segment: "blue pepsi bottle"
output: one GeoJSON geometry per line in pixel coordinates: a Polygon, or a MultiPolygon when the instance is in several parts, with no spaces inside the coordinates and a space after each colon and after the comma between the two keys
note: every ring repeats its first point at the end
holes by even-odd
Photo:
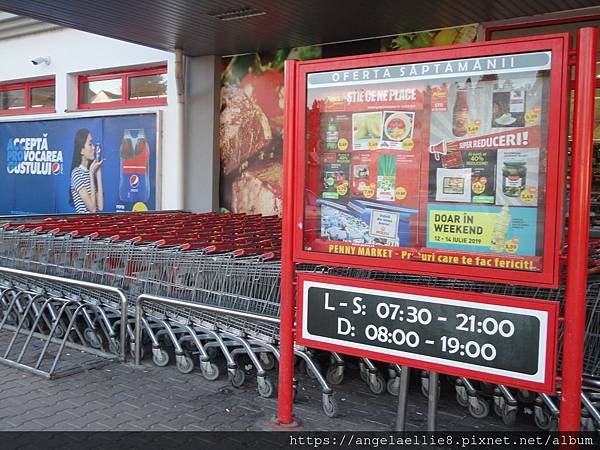
{"type": "Polygon", "coordinates": [[[148,202],[150,194],[149,175],[149,146],[143,129],[125,129],[120,149],[120,169],[119,198],[123,203],[148,202]]]}

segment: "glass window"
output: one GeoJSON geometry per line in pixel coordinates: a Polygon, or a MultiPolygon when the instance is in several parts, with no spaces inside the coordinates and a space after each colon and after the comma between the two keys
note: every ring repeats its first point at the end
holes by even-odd
{"type": "Polygon", "coordinates": [[[158,74],[156,75],[150,75],[134,77],[129,78],[129,99],[134,100],[166,98],[167,94],[167,74],[158,74]]]}
{"type": "Polygon", "coordinates": [[[0,110],[9,110],[17,108],[25,108],[25,89],[15,89],[11,90],[0,91],[0,110]]]}
{"type": "Polygon", "coordinates": [[[303,234],[305,251],[530,271],[542,271],[545,239],[546,197],[550,62],[549,51],[434,62],[312,73],[307,75],[305,196],[303,234]],[[444,72],[433,76],[441,66],[444,72]]]}
{"type": "Polygon", "coordinates": [[[32,87],[30,91],[31,108],[51,108],[55,106],[55,87],[53,84],[52,86],[32,87]]]}
{"type": "Polygon", "coordinates": [[[82,83],[82,99],[81,103],[86,104],[92,104],[113,102],[122,100],[122,81],[120,77],[116,79],[103,80],[86,82],[82,83]]]}

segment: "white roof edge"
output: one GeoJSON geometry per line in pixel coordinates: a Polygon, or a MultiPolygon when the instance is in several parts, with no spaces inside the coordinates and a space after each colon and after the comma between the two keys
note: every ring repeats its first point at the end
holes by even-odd
{"type": "Polygon", "coordinates": [[[8,39],[23,36],[49,31],[58,29],[63,27],[58,25],[39,21],[28,17],[20,16],[0,11],[0,40],[8,39]]]}

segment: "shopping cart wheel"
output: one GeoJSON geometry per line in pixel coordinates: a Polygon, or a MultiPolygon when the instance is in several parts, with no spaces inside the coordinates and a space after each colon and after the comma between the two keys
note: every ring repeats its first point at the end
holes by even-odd
{"type": "Polygon", "coordinates": [[[469,400],[467,392],[465,387],[460,385],[456,385],[455,387],[456,391],[456,400],[459,405],[466,408],[469,404],[469,400]]]}
{"type": "Polygon", "coordinates": [[[269,398],[273,396],[274,390],[272,382],[268,378],[264,377],[260,377],[257,379],[258,385],[257,387],[259,395],[264,398],[269,398]]]}
{"type": "Polygon", "coordinates": [[[490,409],[488,402],[479,398],[475,398],[473,399],[469,399],[468,407],[468,411],[471,416],[475,418],[480,419],[487,417],[489,415],[490,409]]]}
{"type": "Polygon", "coordinates": [[[170,360],[169,355],[166,351],[160,348],[153,348],[152,351],[152,359],[154,364],[159,367],[164,367],[168,365],[170,360]]]}
{"type": "Polygon", "coordinates": [[[551,413],[542,407],[536,405],[534,408],[534,421],[537,427],[543,430],[549,430],[552,418],[551,413]]]}
{"type": "MultiPolygon", "coordinates": [[[[135,350],[134,345],[136,345],[132,343],[130,346],[130,351],[129,349],[130,357],[133,359],[131,360],[135,360],[135,350]]],[[[145,356],[146,352],[145,347],[142,345],[140,349],[140,360],[143,360],[145,356]]]]}
{"type": "Polygon", "coordinates": [[[520,389],[516,391],[516,394],[517,400],[522,403],[533,403],[535,399],[535,395],[531,391],[520,389]]]}
{"type": "Polygon", "coordinates": [[[493,410],[495,414],[499,417],[502,417],[503,415],[503,408],[502,406],[495,402],[494,402],[493,406],[493,410]]]}
{"type": "Polygon", "coordinates": [[[338,407],[337,403],[332,394],[323,394],[322,403],[323,410],[326,416],[332,418],[336,417],[338,414],[338,407]]]}
{"type": "Polygon", "coordinates": [[[359,365],[360,377],[363,382],[368,383],[369,373],[367,368],[365,364],[361,361],[359,361],[359,365]]]}
{"type": "Polygon", "coordinates": [[[209,361],[205,361],[200,363],[201,372],[204,378],[209,381],[214,381],[218,379],[220,375],[219,367],[215,364],[209,361]]]}
{"type": "Polygon", "coordinates": [[[344,378],[344,365],[334,364],[329,367],[326,375],[326,379],[330,384],[335,385],[339,385],[343,382],[344,378]]]}
{"type": "Polygon", "coordinates": [[[274,369],[276,364],[274,356],[270,353],[262,352],[263,353],[259,353],[259,358],[261,363],[264,370],[272,370],[274,369]]]}
{"type": "Polygon", "coordinates": [[[510,426],[514,425],[516,423],[517,413],[517,409],[516,407],[505,404],[502,410],[502,412],[501,416],[502,420],[505,425],[510,426]]]}
{"type": "Polygon", "coordinates": [[[384,378],[379,374],[369,374],[368,382],[368,386],[371,391],[375,394],[379,395],[384,393],[386,389],[386,384],[384,378]]]}
{"type": "MultiPolygon", "coordinates": [[[[421,378],[421,392],[424,397],[428,398],[429,396],[429,379],[428,377],[426,378],[421,378]]],[[[438,381],[437,390],[437,398],[439,399],[441,388],[439,383],[438,381]]]]}
{"type": "Polygon", "coordinates": [[[54,332],[54,337],[61,339],[65,336],[65,330],[61,324],[58,324],[55,329],[54,332]]]}
{"type": "Polygon", "coordinates": [[[388,379],[387,384],[387,391],[390,395],[394,396],[398,396],[399,395],[400,383],[400,377],[396,377],[388,379]]]}
{"type": "Polygon", "coordinates": [[[241,387],[244,384],[245,380],[245,374],[244,370],[238,368],[237,367],[231,376],[231,372],[230,374],[230,380],[232,385],[237,388],[241,387]]]}
{"type": "Polygon", "coordinates": [[[194,363],[192,358],[187,354],[184,353],[180,355],[176,355],[176,367],[179,372],[183,374],[188,374],[192,372],[194,368],[194,363]]]}
{"type": "Polygon", "coordinates": [[[85,340],[92,348],[96,349],[100,349],[102,346],[102,340],[96,330],[93,329],[88,327],[84,329],[83,334],[85,340]]]}

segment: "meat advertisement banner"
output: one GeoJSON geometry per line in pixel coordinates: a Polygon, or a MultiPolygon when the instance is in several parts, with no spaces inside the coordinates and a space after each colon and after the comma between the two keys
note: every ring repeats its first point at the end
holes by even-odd
{"type": "MultiPolygon", "coordinates": [[[[221,177],[220,186],[220,204],[223,211],[281,215],[282,204],[283,164],[282,160],[283,148],[282,140],[284,91],[283,64],[286,59],[306,60],[320,58],[322,53],[321,45],[266,53],[235,56],[223,59],[220,129],[221,177]]],[[[330,95],[323,111],[328,113],[327,120],[321,123],[323,136],[329,133],[330,150],[346,150],[343,146],[353,144],[352,152],[367,151],[362,156],[354,152],[352,158],[362,158],[362,163],[353,165],[353,186],[348,185],[350,160],[329,155],[324,156],[324,169],[329,183],[326,198],[348,195],[348,191],[359,192],[364,199],[391,198],[392,184],[388,183],[386,189],[380,189],[377,196],[377,168],[381,161],[367,153],[375,144],[391,150],[408,150],[414,144],[412,140],[415,124],[414,110],[422,109],[424,93],[416,88],[367,90],[359,89],[342,92],[342,96],[330,95]],[[389,129],[400,130],[405,123],[411,128],[397,132],[406,135],[399,139],[375,129],[387,125],[389,129]],[[353,114],[357,106],[366,102],[378,109],[375,113],[353,114]],[[349,135],[353,126],[360,128],[354,139],[349,135]]],[[[378,39],[381,51],[389,51],[473,42],[477,35],[478,25],[467,26],[410,33],[378,39]]],[[[410,168],[415,157],[396,153],[395,170],[400,171],[410,168]]],[[[394,197],[400,204],[406,186],[400,184],[394,187],[394,197]]],[[[390,154],[387,163],[384,157],[380,163],[391,167],[394,154],[390,154]]],[[[406,188],[413,189],[407,179],[406,188]]]]}
{"type": "Polygon", "coordinates": [[[549,85],[552,54],[546,51],[502,55],[308,73],[306,77],[305,203],[303,230],[305,250],[347,255],[535,271],[542,269],[546,186],[548,170],[546,148],[549,113],[549,85]]]}
{"type": "Polygon", "coordinates": [[[155,113],[118,116],[0,123],[0,160],[4,165],[3,174],[0,178],[0,215],[71,213],[133,211],[155,210],[156,206],[156,169],[157,117],[155,113]]]}

